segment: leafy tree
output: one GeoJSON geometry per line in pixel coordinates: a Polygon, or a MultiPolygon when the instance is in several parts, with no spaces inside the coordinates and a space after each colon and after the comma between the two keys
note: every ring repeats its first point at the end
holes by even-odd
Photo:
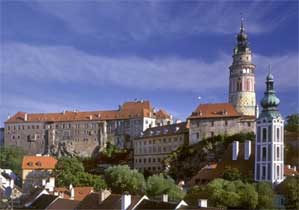
{"type": "Polygon", "coordinates": [[[228,167],[226,167],[223,173],[222,178],[226,180],[232,181],[236,180],[240,180],[241,179],[241,175],[240,171],[236,168],[228,167]]]}
{"type": "Polygon", "coordinates": [[[99,176],[90,174],[85,172],[84,169],[83,165],[78,158],[74,157],[63,157],[59,159],[53,172],[53,174],[55,177],[57,186],[68,186],[71,184],[74,186],[92,186],[96,189],[94,190],[99,190],[105,188],[106,186],[105,181],[99,176]]]}
{"type": "Polygon", "coordinates": [[[295,176],[297,177],[287,177],[281,185],[282,191],[283,192],[286,199],[286,205],[285,205],[287,209],[299,209],[299,176],[295,176]]]}
{"type": "Polygon", "coordinates": [[[174,180],[170,177],[169,176],[165,177],[164,176],[163,174],[158,174],[160,175],[155,175],[148,177],[146,184],[146,194],[150,196],[156,196],[166,194],[170,195],[168,196],[174,199],[182,199],[184,196],[184,192],[176,185],[174,180]]]}
{"type": "Polygon", "coordinates": [[[145,180],[143,174],[139,173],[138,171],[134,169],[134,170],[130,169],[127,165],[116,165],[118,166],[113,166],[105,170],[105,179],[108,186],[114,193],[122,193],[126,191],[131,193],[132,194],[140,194],[144,193],[145,189],[145,180]]]}
{"type": "Polygon", "coordinates": [[[0,168],[8,168],[18,175],[21,176],[22,170],[21,166],[23,157],[25,154],[25,153],[23,149],[19,147],[10,146],[6,146],[4,147],[0,147],[0,168]]]}
{"type": "Polygon", "coordinates": [[[266,182],[260,182],[256,184],[256,190],[258,193],[258,203],[257,208],[260,209],[273,209],[273,204],[274,194],[271,183],[266,182]]]}
{"type": "Polygon", "coordinates": [[[210,197],[210,203],[215,206],[218,207],[236,208],[245,209],[254,209],[256,206],[258,202],[258,195],[253,185],[249,183],[243,183],[243,182],[239,180],[235,181],[230,181],[222,179],[215,179],[207,185],[207,192],[209,193],[210,197]]]}
{"type": "Polygon", "coordinates": [[[287,122],[285,127],[287,131],[294,132],[299,132],[299,113],[295,113],[297,114],[294,114],[287,116],[287,122]]]}

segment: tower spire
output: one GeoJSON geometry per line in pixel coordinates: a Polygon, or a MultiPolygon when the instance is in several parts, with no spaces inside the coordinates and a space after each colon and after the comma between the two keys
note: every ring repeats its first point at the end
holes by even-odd
{"type": "Polygon", "coordinates": [[[240,31],[241,33],[245,31],[244,24],[244,19],[242,15],[242,12],[241,15],[241,20],[240,31]]]}

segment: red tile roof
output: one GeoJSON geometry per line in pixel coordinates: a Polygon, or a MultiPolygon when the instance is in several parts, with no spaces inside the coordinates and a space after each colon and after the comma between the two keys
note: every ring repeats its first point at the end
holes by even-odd
{"type": "MultiPolygon", "coordinates": [[[[80,201],[84,199],[86,196],[94,191],[94,188],[92,187],[73,187],[74,189],[74,200],[80,201]]],[[[69,188],[63,187],[56,187],[54,190],[54,192],[63,193],[63,198],[66,199],[70,199],[70,192],[69,188]]]]}
{"type": "Polygon", "coordinates": [[[50,156],[24,156],[23,159],[22,165],[22,169],[29,169],[33,170],[38,169],[54,169],[57,162],[57,161],[54,157],[50,156]]]}
{"type": "Polygon", "coordinates": [[[293,169],[295,168],[289,168],[289,166],[288,165],[284,165],[284,175],[287,176],[294,176],[299,175],[299,171],[295,170],[293,169]]]}
{"type": "Polygon", "coordinates": [[[168,114],[170,113],[167,113],[165,110],[161,109],[159,111],[155,113],[157,119],[168,119],[172,117],[168,114]]]}
{"type": "Polygon", "coordinates": [[[75,121],[89,121],[108,120],[123,119],[127,119],[139,117],[151,117],[153,113],[153,110],[149,101],[138,101],[134,102],[126,102],[121,106],[120,106],[119,110],[97,111],[86,111],[82,112],[76,111],[66,111],[58,113],[34,113],[18,112],[13,116],[8,119],[5,123],[12,123],[25,122],[26,115],[27,117],[26,122],[52,122],[75,121]]]}
{"type": "Polygon", "coordinates": [[[240,117],[241,115],[236,110],[231,103],[216,103],[214,104],[200,104],[197,108],[191,115],[189,118],[191,119],[210,118],[214,118],[233,117],[240,117]]]}

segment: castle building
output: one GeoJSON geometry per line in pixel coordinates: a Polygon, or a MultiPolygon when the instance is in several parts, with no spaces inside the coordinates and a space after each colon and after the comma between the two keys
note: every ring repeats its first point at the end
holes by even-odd
{"type": "Polygon", "coordinates": [[[181,122],[183,123],[179,123],[155,127],[146,129],[140,136],[135,138],[133,142],[134,150],[134,168],[142,172],[147,171],[153,173],[159,173],[165,170],[163,160],[172,152],[178,149],[180,146],[188,144],[188,126],[186,122],[181,122]]]}
{"type": "Polygon", "coordinates": [[[130,148],[132,138],[139,135],[143,131],[150,127],[154,127],[158,124],[168,123],[172,123],[172,116],[164,111],[155,111],[149,101],[135,101],[131,102],[125,102],[116,110],[78,112],[80,111],[64,111],[60,113],[31,113],[19,112],[5,121],[4,144],[22,147],[28,154],[36,154],[67,155],[90,156],[106,146],[108,141],[116,145],[121,148],[126,147],[130,148]]]}
{"type": "Polygon", "coordinates": [[[236,109],[240,113],[243,115],[255,116],[256,112],[256,105],[255,82],[255,66],[252,62],[252,54],[251,50],[248,45],[248,37],[245,31],[244,25],[242,20],[239,34],[237,36],[237,45],[234,49],[233,58],[233,64],[229,67],[230,71],[229,76],[229,101],[236,109]]]}
{"type": "Polygon", "coordinates": [[[261,102],[263,109],[257,121],[256,125],[257,133],[256,137],[255,156],[255,181],[268,181],[274,184],[278,184],[283,181],[284,177],[284,121],[281,115],[278,110],[277,106],[279,105],[280,101],[275,95],[274,86],[274,80],[272,74],[269,73],[266,79],[266,90],[263,98],[261,102]]]}
{"type": "Polygon", "coordinates": [[[255,66],[252,62],[252,54],[248,44],[248,37],[245,32],[244,25],[242,20],[239,34],[237,36],[237,45],[234,49],[233,60],[233,64],[229,67],[230,71],[229,82],[229,94],[228,103],[200,104],[191,114],[188,119],[190,121],[189,138],[189,143],[194,144],[206,138],[212,137],[216,135],[231,135],[242,132],[255,132],[255,119],[257,115],[257,111],[255,89],[255,66]]]}

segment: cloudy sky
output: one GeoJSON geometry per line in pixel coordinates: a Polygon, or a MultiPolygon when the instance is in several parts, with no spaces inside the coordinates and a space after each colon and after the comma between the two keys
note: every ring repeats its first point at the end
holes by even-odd
{"type": "Polygon", "coordinates": [[[249,35],[250,46],[254,54],[254,63],[256,64],[257,98],[259,102],[264,92],[264,80],[270,63],[275,78],[277,95],[281,98],[280,110],[285,115],[298,111],[298,1],[252,1],[248,2],[226,1],[124,1],[120,2],[114,1],[3,1],[1,3],[1,49],[0,70],[1,76],[0,97],[0,126],[11,115],[18,111],[35,112],[57,112],[76,109],[87,110],[116,109],[123,101],[138,99],[150,99],[154,106],[164,108],[180,119],[185,119],[196,107],[199,103],[227,102],[228,86],[228,68],[232,61],[231,57],[240,25],[240,13],[244,15],[246,31],[249,35]]]}

